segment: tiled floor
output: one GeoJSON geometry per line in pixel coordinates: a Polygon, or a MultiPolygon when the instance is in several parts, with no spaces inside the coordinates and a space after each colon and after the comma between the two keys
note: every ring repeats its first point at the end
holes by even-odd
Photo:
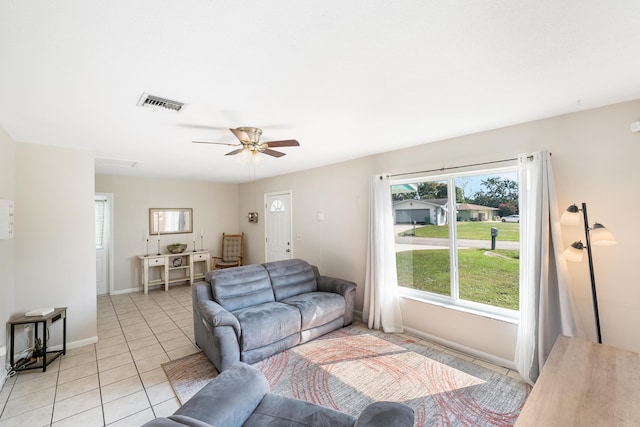
{"type": "MultiPolygon", "coordinates": [[[[98,297],[98,343],[68,350],[67,354],[49,365],[45,374],[40,371],[26,371],[8,379],[0,392],[0,427],[16,426],[25,427],[52,426],[139,426],[154,417],[171,415],[180,406],[160,364],[200,351],[194,346],[191,289],[188,285],[172,286],[168,293],[161,289],[150,290],[148,296],[141,293],[98,297]]],[[[517,373],[426,341],[420,342],[509,376],[520,379],[517,373]]]]}
{"type": "Polygon", "coordinates": [[[193,325],[190,286],[171,286],[169,293],[159,289],[150,291],[148,295],[140,293],[97,297],[99,343],[68,350],[67,354],[49,365],[46,372],[36,371],[25,371],[7,380],[0,393],[0,427],[11,426],[29,427],[36,426],[138,426],[155,417],[172,414],[180,406],[160,364],[198,351],[193,342],[193,325]]]}

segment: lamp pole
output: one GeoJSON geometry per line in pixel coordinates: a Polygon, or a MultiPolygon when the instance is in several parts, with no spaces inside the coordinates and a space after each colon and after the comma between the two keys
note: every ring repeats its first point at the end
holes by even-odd
{"type": "Polygon", "coordinates": [[[592,256],[590,231],[587,214],[587,208],[586,203],[582,202],[582,208],[586,240],[586,244],[588,257],[591,285],[593,305],[596,328],[598,343],[602,344],[600,324],[598,307],[596,285],[592,256]]]}

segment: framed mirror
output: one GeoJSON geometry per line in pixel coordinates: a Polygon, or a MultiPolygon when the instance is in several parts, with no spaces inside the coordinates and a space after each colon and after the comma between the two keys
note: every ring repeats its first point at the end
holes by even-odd
{"type": "Polygon", "coordinates": [[[166,234],[193,233],[193,221],[192,208],[149,208],[149,229],[151,235],[166,234]]]}

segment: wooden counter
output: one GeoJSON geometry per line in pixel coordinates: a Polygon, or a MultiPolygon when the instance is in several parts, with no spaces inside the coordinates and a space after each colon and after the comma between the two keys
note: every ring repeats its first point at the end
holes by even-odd
{"type": "Polygon", "coordinates": [[[544,367],[515,425],[516,427],[533,426],[591,427],[596,426],[640,426],[640,358],[638,353],[626,351],[580,339],[560,336],[556,342],[544,367]]]}

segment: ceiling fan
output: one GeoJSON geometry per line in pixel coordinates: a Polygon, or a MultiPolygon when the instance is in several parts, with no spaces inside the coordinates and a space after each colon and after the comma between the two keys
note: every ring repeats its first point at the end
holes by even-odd
{"type": "Polygon", "coordinates": [[[242,147],[225,154],[227,156],[239,154],[245,155],[251,155],[255,156],[259,153],[263,153],[277,158],[285,155],[285,153],[271,149],[271,147],[287,147],[300,145],[297,140],[284,140],[264,142],[259,141],[262,134],[262,130],[255,127],[239,127],[234,129],[228,129],[238,138],[239,143],[227,143],[196,141],[191,141],[194,143],[224,145],[236,147],[242,147]]]}

